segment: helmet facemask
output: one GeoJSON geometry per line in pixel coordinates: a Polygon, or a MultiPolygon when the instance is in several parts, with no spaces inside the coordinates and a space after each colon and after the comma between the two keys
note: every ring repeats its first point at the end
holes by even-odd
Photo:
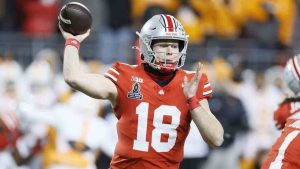
{"type": "Polygon", "coordinates": [[[177,69],[182,66],[181,63],[181,59],[183,55],[181,52],[182,50],[182,46],[184,45],[178,45],[184,43],[183,41],[175,40],[165,40],[167,39],[160,40],[156,39],[152,41],[151,46],[151,50],[153,51],[154,57],[154,61],[150,62],[149,63],[151,66],[161,71],[162,72],[167,73],[175,71],[177,69]]]}

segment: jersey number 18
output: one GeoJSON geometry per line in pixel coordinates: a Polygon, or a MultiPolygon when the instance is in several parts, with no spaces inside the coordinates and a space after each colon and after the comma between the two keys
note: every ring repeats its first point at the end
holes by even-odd
{"type": "MultiPolygon", "coordinates": [[[[154,114],[153,123],[154,128],[152,132],[152,137],[151,146],[158,152],[167,152],[171,150],[174,146],[176,141],[177,136],[177,132],[176,129],[179,125],[181,112],[179,110],[176,106],[162,105],[160,106],[154,110],[154,114]],[[167,115],[172,117],[171,124],[167,124],[163,123],[163,117],[167,115]],[[163,134],[168,134],[168,141],[166,142],[161,142],[162,133],[163,134]]],[[[135,150],[143,151],[147,152],[149,148],[149,143],[146,139],[147,131],[147,127],[149,107],[149,103],[145,102],[143,102],[138,105],[136,109],[136,113],[138,116],[137,137],[134,141],[133,148],[135,150]]]]}

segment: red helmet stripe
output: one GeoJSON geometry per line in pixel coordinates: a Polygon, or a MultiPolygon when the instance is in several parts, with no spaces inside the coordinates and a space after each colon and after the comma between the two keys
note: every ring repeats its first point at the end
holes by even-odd
{"type": "Polygon", "coordinates": [[[299,64],[297,58],[298,57],[294,57],[292,60],[293,66],[294,69],[299,79],[300,79],[300,71],[299,64]]]}
{"type": "Polygon", "coordinates": [[[167,23],[167,27],[169,32],[174,32],[174,26],[173,21],[171,17],[172,16],[166,15],[163,16],[165,17],[167,22],[165,23],[167,23]]]}

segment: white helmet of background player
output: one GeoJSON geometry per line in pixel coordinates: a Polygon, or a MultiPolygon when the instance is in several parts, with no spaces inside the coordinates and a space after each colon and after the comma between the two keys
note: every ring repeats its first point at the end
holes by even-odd
{"type": "Polygon", "coordinates": [[[144,62],[148,64],[157,69],[170,69],[175,70],[183,66],[185,61],[188,42],[188,37],[185,33],[184,29],[180,22],[175,18],[170,15],[159,14],[154,16],[146,22],[142,28],[140,33],[136,32],[139,37],[139,41],[142,55],[144,62]],[[155,53],[151,46],[154,40],[178,40],[179,44],[179,57],[175,64],[171,65],[166,63],[166,58],[164,64],[160,64],[156,62],[155,53]]]}
{"type": "Polygon", "coordinates": [[[289,59],[285,67],[284,75],[284,79],[289,88],[293,91],[295,95],[296,95],[300,94],[300,55],[297,55],[290,59],[289,59]]]}

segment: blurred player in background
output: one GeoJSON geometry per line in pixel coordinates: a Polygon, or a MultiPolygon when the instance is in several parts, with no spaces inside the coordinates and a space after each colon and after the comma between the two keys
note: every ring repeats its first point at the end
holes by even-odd
{"type": "Polygon", "coordinates": [[[212,90],[206,75],[202,73],[201,64],[199,64],[196,72],[190,72],[181,69],[185,62],[188,39],[183,27],[177,19],[170,15],[155,15],[145,23],[140,33],[137,32],[140,42],[143,63],[139,65],[132,65],[116,62],[104,75],[94,74],[86,74],[80,71],[79,44],[89,35],[89,31],[85,34],[74,36],[60,29],[66,41],[64,56],[64,60],[63,71],[66,82],[74,88],[92,97],[100,99],[108,99],[111,103],[118,121],[117,125],[118,135],[118,141],[111,164],[111,169],[133,169],[140,168],[155,169],[159,168],[178,169],[183,156],[183,151],[184,143],[189,131],[191,120],[193,120],[206,143],[212,146],[220,146],[223,141],[223,129],[220,123],[211,112],[207,101],[212,95],[212,90]]]}
{"type": "Polygon", "coordinates": [[[300,55],[298,55],[290,59],[289,59],[286,65],[284,78],[289,88],[294,93],[294,97],[288,97],[282,102],[274,113],[274,119],[278,128],[283,130],[280,137],[277,140],[270,151],[266,160],[263,164],[261,168],[264,169],[293,169],[300,168],[300,163],[299,159],[300,155],[300,99],[299,95],[300,93],[300,55]]]}
{"type": "MultiPolygon", "coordinates": [[[[95,161],[100,150],[108,156],[112,157],[115,145],[117,139],[111,134],[113,133],[108,123],[97,115],[100,107],[103,105],[99,101],[79,92],[74,92],[66,102],[61,102],[54,105],[51,109],[47,109],[31,105],[25,102],[22,102],[19,107],[20,112],[27,118],[26,120],[32,123],[42,122],[50,127],[48,131],[48,141],[46,145],[43,149],[42,155],[43,167],[45,169],[73,169],[77,168],[84,169],[96,169],[95,161]],[[98,134],[100,130],[104,130],[99,134],[98,134]]],[[[17,147],[21,156],[24,157],[25,151],[32,151],[31,143],[36,139],[34,135],[27,135],[22,138],[22,142],[18,142],[17,147]]]]}

